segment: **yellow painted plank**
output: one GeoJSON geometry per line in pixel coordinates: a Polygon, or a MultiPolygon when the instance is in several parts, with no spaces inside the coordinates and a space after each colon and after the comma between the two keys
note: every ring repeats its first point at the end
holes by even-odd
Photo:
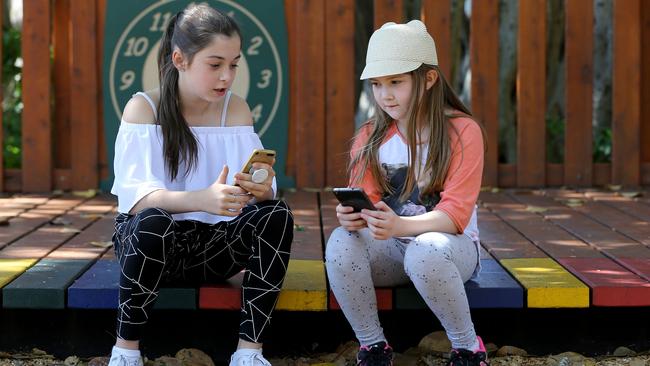
{"type": "Polygon", "coordinates": [[[0,288],[4,287],[7,284],[24,272],[34,264],[36,263],[37,259],[0,259],[0,288]]]}
{"type": "Polygon", "coordinates": [[[582,308],[589,307],[590,303],[589,287],[583,283],[551,258],[527,258],[523,259],[503,259],[499,262],[527,289],[527,307],[532,308],[582,308]]]}
{"type": "Polygon", "coordinates": [[[289,266],[276,308],[280,310],[319,311],[327,311],[327,290],[324,265],[323,261],[311,260],[301,260],[293,259],[289,261],[289,266]]]}

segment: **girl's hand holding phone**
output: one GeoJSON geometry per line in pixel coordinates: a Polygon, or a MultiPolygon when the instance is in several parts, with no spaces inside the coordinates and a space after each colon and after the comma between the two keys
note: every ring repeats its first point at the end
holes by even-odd
{"type": "Polygon", "coordinates": [[[378,240],[385,240],[394,237],[401,236],[398,230],[400,223],[401,217],[396,214],[385,202],[380,201],[375,204],[376,210],[363,209],[360,214],[361,218],[366,222],[368,227],[372,233],[373,237],[378,240]]]}
{"type": "Polygon", "coordinates": [[[224,166],[217,180],[210,186],[203,190],[199,191],[198,200],[198,204],[202,211],[213,214],[233,217],[239,215],[250,199],[248,192],[241,187],[234,186],[226,184],[227,175],[229,170],[227,166],[224,166]]]}
{"type": "Polygon", "coordinates": [[[337,218],[338,218],[340,225],[349,231],[356,231],[367,227],[366,222],[361,216],[361,212],[354,212],[354,208],[351,206],[344,206],[339,203],[336,207],[337,218]]]}
{"type": "MultiPolygon", "coordinates": [[[[272,184],[275,173],[271,164],[259,162],[254,162],[252,166],[254,170],[265,169],[268,174],[265,180],[260,183],[255,183],[253,180],[253,174],[239,172],[235,174],[235,184],[239,186],[249,193],[254,196],[257,201],[263,201],[272,198],[272,184]]],[[[275,158],[271,163],[275,164],[275,158]]]]}

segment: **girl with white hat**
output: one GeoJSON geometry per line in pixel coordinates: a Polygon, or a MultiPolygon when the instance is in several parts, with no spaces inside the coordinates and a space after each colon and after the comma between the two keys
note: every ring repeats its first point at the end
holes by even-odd
{"type": "Polygon", "coordinates": [[[444,327],[453,348],[449,365],[488,365],[485,347],[475,332],[463,283],[478,273],[480,260],[476,207],[482,176],[485,134],[481,125],[476,122],[444,78],[438,66],[435,44],[422,22],[414,20],[406,24],[386,23],[371,36],[361,80],[369,79],[372,85],[376,110],[374,118],[362,126],[355,138],[351,151],[350,186],[363,188],[377,209],[353,212],[353,207],[338,205],[336,211],[341,226],[332,233],[326,248],[326,264],[331,288],[361,345],[357,358],[358,365],[392,365],[392,352],[378,319],[374,286],[395,286],[411,282],[444,327]]]}

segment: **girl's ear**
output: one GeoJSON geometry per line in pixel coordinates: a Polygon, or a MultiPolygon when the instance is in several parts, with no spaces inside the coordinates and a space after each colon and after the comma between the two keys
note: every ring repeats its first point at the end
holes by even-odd
{"type": "Polygon", "coordinates": [[[426,76],[426,90],[429,90],[438,80],[439,79],[437,71],[432,69],[432,70],[427,71],[426,76]]]}
{"type": "Polygon", "coordinates": [[[174,65],[179,72],[184,71],[185,71],[186,65],[183,55],[178,48],[177,48],[173,50],[171,57],[172,57],[172,61],[174,65]]]}

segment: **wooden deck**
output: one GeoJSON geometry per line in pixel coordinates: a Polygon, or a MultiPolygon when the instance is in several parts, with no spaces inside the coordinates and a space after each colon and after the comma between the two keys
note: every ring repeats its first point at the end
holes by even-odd
{"type": "MultiPolygon", "coordinates": [[[[646,192],[622,192],[599,190],[495,190],[482,191],[480,198],[479,221],[482,243],[482,275],[466,285],[471,308],[568,308],[650,306],[650,194],[646,192]]],[[[110,244],[116,201],[110,196],[83,197],[70,194],[28,195],[0,198],[0,284],[3,308],[117,308],[119,267],[110,244]]],[[[293,210],[296,226],[289,270],[278,303],[278,310],[303,311],[338,310],[336,299],[328,290],[323,262],[324,244],[337,223],[334,211],[336,200],[330,191],[291,191],[282,195],[293,210]]],[[[240,309],[240,275],[225,283],[208,285],[198,288],[163,288],[156,304],[156,308],[191,309],[240,309]]],[[[377,288],[379,309],[418,309],[426,306],[412,286],[394,288],[377,288]]]]}

